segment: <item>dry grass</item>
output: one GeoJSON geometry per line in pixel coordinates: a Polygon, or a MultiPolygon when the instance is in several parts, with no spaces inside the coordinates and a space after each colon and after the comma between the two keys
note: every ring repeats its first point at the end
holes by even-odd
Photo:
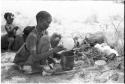
{"type": "Polygon", "coordinates": [[[118,52],[120,56],[124,56],[124,23],[123,19],[121,20],[117,19],[117,24],[116,22],[115,24],[116,21],[112,21],[112,19],[110,23],[112,24],[107,25],[110,27],[109,31],[106,25],[106,31],[104,33],[106,37],[107,41],[107,45],[108,44],[118,51],[118,52]]]}

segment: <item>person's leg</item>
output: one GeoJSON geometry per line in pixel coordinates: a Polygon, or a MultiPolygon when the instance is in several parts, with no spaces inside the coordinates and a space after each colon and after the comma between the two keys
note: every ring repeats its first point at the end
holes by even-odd
{"type": "MultiPolygon", "coordinates": [[[[25,64],[28,68],[27,67],[27,71],[29,68],[29,72],[32,71],[32,66],[34,66],[34,65],[38,67],[39,69],[40,62],[42,62],[41,65],[44,65],[46,62],[46,58],[42,58],[42,54],[41,56],[30,55],[26,61],[25,64]],[[41,61],[42,60],[44,61],[41,61]]],[[[48,52],[50,48],[49,37],[45,35],[44,37],[43,35],[41,39],[40,37],[39,44],[36,45],[38,45],[37,48],[37,52],[42,53],[40,54],[48,52]]],[[[36,53],[36,55],[37,55],[37,54],[36,53]]]]}
{"type": "Polygon", "coordinates": [[[33,60],[37,58],[33,58],[35,57],[32,55],[30,55],[27,60],[24,64],[23,67],[24,72],[25,70],[25,74],[31,74],[37,72],[38,72],[38,67],[40,71],[40,61],[39,64],[37,60],[37,62],[33,60]]]}
{"type": "Polygon", "coordinates": [[[8,51],[11,51],[11,48],[14,42],[14,38],[13,37],[9,37],[8,40],[9,44],[8,47],[8,51]]]}
{"type": "Polygon", "coordinates": [[[13,61],[13,62],[17,67],[18,65],[19,70],[23,70],[23,67],[25,62],[22,58],[21,60],[22,56],[21,58],[19,53],[16,53],[16,55],[13,61]]]}
{"type": "Polygon", "coordinates": [[[43,68],[40,64],[40,62],[34,62],[34,64],[30,65],[25,65],[24,63],[22,70],[23,70],[25,74],[31,74],[38,73],[42,73],[43,69],[43,68]]]}
{"type": "MultiPolygon", "coordinates": [[[[49,42],[49,37],[45,35],[45,36],[43,36],[40,38],[40,40],[39,40],[39,44],[37,44],[37,50],[36,51],[37,53],[42,54],[43,53],[43,54],[46,53],[47,55],[50,55],[50,54],[48,54],[49,53],[49,49],[50,49],[50,42],[49,42]]],[[[32,65],[34,62],[36,62],[36,61],[44,60],[44,58],[42,57],[43,55],[38,55],[39,56],[31,55],[28,57],[27,61],[25,62],[26,63],[26,65],[32,65]]],[[[46,56],[45,59],[46,59],[46,56]]],[[[37,55],[37,54],[36,55],[37,55]]]]}
{"type": "Polygon", "coordinates": [[[40,66],[40,62],[35,62],[32,66],[32,73],[42,73],[43,69],[41,65],[40,66]]]}

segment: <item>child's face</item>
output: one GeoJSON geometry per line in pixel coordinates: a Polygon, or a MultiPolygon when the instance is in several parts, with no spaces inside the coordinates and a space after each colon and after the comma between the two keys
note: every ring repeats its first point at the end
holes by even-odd
{"type": "Polygon", "coordinates": [[[9,15],[7,18],[7,20],[6,20],[8,24],[12,24],[14,19],[14,16],[13,15],[9,15]]]}

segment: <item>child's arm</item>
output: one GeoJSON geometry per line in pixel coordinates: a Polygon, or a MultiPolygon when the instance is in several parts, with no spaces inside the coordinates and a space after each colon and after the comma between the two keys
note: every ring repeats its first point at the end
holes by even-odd
{"type": "Polygon", "coordinates": [[[9,26],[5,26],[6,31],[9,32],[13,31],[13,32],[18,30],[19,27],[18,26],[14,27],[9,26]],[[10,29],[10,27],[11,27],[11,28],[10,29]]]}
{"type": "Polygon", "coordinates": [[[6,26],[5,25],[5,29],[7,33],[11,31],[11,28],[10,28],[6,26]]]}
{"type": "Polygon", "coordinates": [[[15,27],[14,27],[12,31],[13,31],[14,34],[16,34],[16,31],[20,28],[17,26],[15,27]]]}

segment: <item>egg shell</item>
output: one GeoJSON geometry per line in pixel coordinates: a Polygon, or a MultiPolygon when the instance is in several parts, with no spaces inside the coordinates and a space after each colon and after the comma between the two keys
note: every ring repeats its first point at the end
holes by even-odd
{"type": "Polygon", "coordinates": [[[62,44],[64,48],[68,50],[72,50],[75,44],[73,39],[72,38],[64,37],[63,37],[60,42],[62,42],[59,44],[62,44]]]}

